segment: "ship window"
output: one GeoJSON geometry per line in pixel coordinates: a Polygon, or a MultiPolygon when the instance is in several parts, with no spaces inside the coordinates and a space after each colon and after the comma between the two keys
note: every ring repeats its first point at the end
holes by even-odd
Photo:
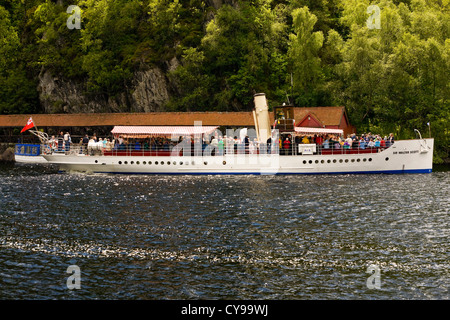
{"type": "Polygon", "coordinates": [[[317,160],[315,160],[315,163],[318,164],[320,162],[317,160]]]}
{"type": "Polygon", "coordinates": [[[333,159],[333,163],[336,163],[338,161],[335,159],[333,159]]]}
{"type": "Polygon", "coordinates": [[[161,161],[161,165],[165,164],[164,163],[164,161],[161,161]]]}
{"type": "Polygon", "coordinates": [[[360,162],[360,158],[359,158],[355,161],[360,162]]]}
{"type": "Polygon", "coordinates": [[[170,165],[170,161],[168,161],[167,164],[170,165]]]}
{"type": "Polygon", "coordinates": [[[122,163],[122,161],[117,162],[119,163],[120,166],[122,163]]]}
{"type": "Polygon", "coordinates": [[[223,161],[223,165],[226,165],[226,161],[223,161]]]}
{"type": "Polygon", "coordinates": [[[151,165],[152,163],[152,161],[149,161],[148,164],[151,165]]]}
{"type": "Polygon", "coordinates": [[[309,160],[309,164],[312,164],[312,160],[309,160]]]}
{"type": "Polygon", "coordinates": [[[176,165],[176,161],[173,161],[173,165],[176,165]]]}
{"type": "Polygon", "coordinates": [[[355,159],[351,159],[351,162],[355,162],[355,159]]]}
{"type": "Polygon", "coordinates": [[[389,161],[389,157],[387,157],[386,156],[385,161],[389,161]]]}
{"type": "Polygon", "coordinates": [[[158,165],[158,161],[155,161],[155,165],[158,165]]]}
{"type": "Polygon", "coordinates": [[[209,163],[206,161],[205,160],[204,165],[207,165],[209,163]]]}
{"type": "Polygon", "coordinates": [[[372,158],[369,158],[368,161],[371,162],[372,160],[372,158]]]}
{"type": "Polygon", "coordinates": [[[368,160],[365,158],[363,158],[363,162],[366,162],[368,160]]]}
{"type": "Polygon", "coordinates": [[[98,163],[98,160],[95,160],[95,163],[98,163]]]}
{"type": "Polygon", "coordinates": [[[130,164],[134,164],[134,161],[131,161],[130,164]]]}
{"type": "Polygon", "coordinates": [[[328,158],[327,163],[331,163],[331,160],[329,159],[328,158]]]}
{"type": "Polygon", "coordinates": [[[342,163],[343,161],[343,159],[340,159],[339,162],[342,163]]]}
{"type": "Polygon", "coordinates": [[[306,164],[308,162],[305,160],[304,159],[303,164],[306,164]]]}
{"type": "Polygon", "coordinates": [[[345,159],[345,163],[348,163],[348,159],[345,159]]]}
{"type": "Polygon", "coordinates": [[[126,162],[125,160],[124,164],[128,164],[127,160],[126,162]]]}
{"type": "Polygon", "coordinates": [[[146,165],[146,161],[143,161],[143,164],[146,165]]]}
{"type": "Polygon", "coordinates": [[[323,165],[325,161],[323,160],[321,160],[321,162],[323,165]]]}
{"type": "Polygon", "coordinates": [[[183,165],[183,161],[179,161],[181,162],[178,164],[183,165]]]}
{"type": "Polygon", "coordinates": [[[138,165],[141,163],[138,161],[135,163],[138,165]]]}

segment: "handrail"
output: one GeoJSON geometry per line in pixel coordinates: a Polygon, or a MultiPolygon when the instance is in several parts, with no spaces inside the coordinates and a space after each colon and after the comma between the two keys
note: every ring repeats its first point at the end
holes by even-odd
{"type": "MultiPolygon", "coordinates": [[[[303,144],[293,144],[288,148],[284,148],[278,144],[260,144],[256,146],[250,144],[238,143],[240,144],[226,145],[223,148],[206,144],[201,144],[201,151],[196,149],[195,144],[187,145],[182,148],[173,145],[161,146],[156,145],[143,147],[134,145],[121,147],[108,145],[105,147],[97,145],[93,146],[74,144],[63,146],[55,144],[51,145],[43,145],[41,151],[46,154],[50,153],[95,156],[191,156],[197,155],[203,156],[210,155],[214,156],[252,154],[279,154],[280,156],[289,155],[303,155],[299,148],[303,144]]],[[[373,147],[363,147],[365,148],[347,146],[343,147],[340,145],[325,147],[323,145],[315,144],[315,149],[312,153],[310,149],[307,154],[311,155],[333,155],[356,154],[378,153],[390,147],[391,146],[373,147]]]]}

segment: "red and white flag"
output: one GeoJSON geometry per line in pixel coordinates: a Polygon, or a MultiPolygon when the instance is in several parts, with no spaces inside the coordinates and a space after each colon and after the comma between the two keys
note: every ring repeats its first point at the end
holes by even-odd
{"type": "Polygon", "coordinates": [[[23,132],[32,128],[35,126],[33,121],[32,118],[33,117],[30,117],[27,122],[27,125],[22,129],[20,133],[24,133],[23,132]]]}

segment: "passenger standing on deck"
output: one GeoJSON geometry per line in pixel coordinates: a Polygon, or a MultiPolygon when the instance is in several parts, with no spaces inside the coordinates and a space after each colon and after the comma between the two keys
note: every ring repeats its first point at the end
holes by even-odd
{"type": "Polygon", "coordinates": [[[64,141],[64,133],[62,132],[61,131],[57,138],[57,147],[59,152],[62,152],[63,151],[64,141]]]}
{"type": "Polygon", "coordinates": [[[304,136],[302,140],[302,143],[305,144],[309,144],[310,142],[307,136],[304,136]]]}
{"type": "Polygon", "coordinates": [[[218,145],[219,155],[223,155],[224,153],[224,145],[225,147],[224,140],[221,138],[223,137],[219,137],[218,145]]]}
{"type": "Polygon", "coordinates": [[[89,141],[89,138],[87,134],[83,137],[82,142],[83,153],[87,154],[87,149],[89,141]]]}
{"type": "Polygon", "coordinates": [[[291,145],[291,141],[286,137],[283,143],[284,154],[286,155],[289,154],[289,150],[291,145]]]}
{"type": "Polygon", "coordinates": [[[389,139],[390,144],[393,144],[395,139],[394,140],[394,136],[393,133],[390,133],[389,136],[388,141],[389,139]]]}
{"type": "Polygon", "coordinates": [[[66,132],[65,136],[64,134],[64,140],[65,150],[67,153],[70,149],[71,141],[71,137],[69,133],[70,132],[66,132]]]}

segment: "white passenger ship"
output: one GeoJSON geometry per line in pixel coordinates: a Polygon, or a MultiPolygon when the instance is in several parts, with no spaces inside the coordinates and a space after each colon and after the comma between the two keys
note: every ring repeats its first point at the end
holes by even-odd
{"type": "MultiPolygon", "coordinates": [[[[254,135],[257,140],[267,142],[260,145],[256,150],[243,143],[238,144],[228,143],[223,148],[213,143],[206,146],[200,141],[216,136],[222,137],[222,133],[215,127],[196,125],[189,127],[158,127],[159,132],[176,140],[180,136],[185,136],[183,140],[170,150],[154,150],[149,146],[139,146],[139,150],[119,147],[109,150],[81,150],[71,148],[70,152],[55,152],[42,156],[50,163],[59,165],[61,171],[77,171],[99,173],[140,174],[314,174],[352,174],[375,173],[432,173],[433,139],[399,140],[388,146],[373,148],[357,148],[349,146],[348,148],[325,148],[321,145],[295,143],[295,136],[309,134],[342,134],[342,130],[314,128],[295,128],[292,117],[282,117],[272,129],[270,122],[268,107],[264,94],[256,94],[254,98],[255,108],[253,112],[255,129],[227,132],[227,137],[223,136],[224,140],[229,141],[231,135],[254,135]],[[280,148],[279,138],[283,139],[290,135],[292,143],[288,149],[280,148]]],[[[148,127],[134,127],[134,132],[127,132],[129,136],[148,138],[148,127]]],[[[127,134],[123,127],[115,127],[112,132],[117,137],[127,134]]],[[[289,108],[285,110],[289,115],[289,108]]]]}

